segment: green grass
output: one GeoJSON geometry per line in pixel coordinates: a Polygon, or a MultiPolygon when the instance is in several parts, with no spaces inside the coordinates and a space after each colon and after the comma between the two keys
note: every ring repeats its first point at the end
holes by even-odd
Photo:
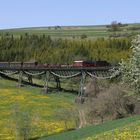
{"type": "MultiPolygon", "coordinates": [[[[89,137],[92,137],[94,140],[94,136],[99,135],[105,132],[118,128],[124,127],[124,126],[129,124],[134,123],[140,120],[140,115],[137,115],[137,116],[121,119],[113,121],[109,121],[103,124],[97,125],[93,125],[89,126],[76,130],[65,132],[55,135],[41,138],[37,140],[78,140],[85,139],[89,137]]],[[[132,126],[135,127],[135,126],[136,125],[132,126]]]]}
{"type": "MultiPolygon", "coordinates": [[[[12,34],[16,37],[18,37],[26,33],[31,34],[41,35],[45,34],[46,35],[50,35],[52,37],[56,38],[60,37],[65,38],[70,38],[74,37],[79,38],[82,34],[86,34],[89,38],[106,37],[110,37],[108,36],[114,33],[110,32],[109,32],[107,27],[105,26],[107,25],[97,25],[95,26],[62,26],[61,29],[55,29],[55,27],[35,27],[14,29],[0,30],[0,34],[3,34],[8,33],[12,34]]],[[[140,30],[133,30],[135,31],[127,30],[127,29],[131,27],[140,27],[140,24],[129,24],[128,26],[122,27],[121,28],[122,30],[120,31],[115,32],[119,34],[127,33],[125,32],[129,33],[133,32],[134,33],[140,33],[140,30]]]]}
{"type": "MultiPolygon", "coordinates": [[[[14,124],[12,123],[13,119],[19,119],[17,118],[13,118],[13,113],[16,105],[19,109],[18,111],[21,113],[29,113],[29,114],[31,118],[32,128],[33,126],[31,137],[39,137],[44,135],[47,133],[49,134],[58,132],[64,130],[64,122],[60,122],[57,118],[60,114],[57,114],[57,110],[65,108],[67,109],[74,108],[75,106],[74,99],[75,97],[76,96],[70,93],[58,92],[60,93],[54,92],[56,93],[46,94],[42,93],[40,88],[36,88],[28,86],[17,88],[16,85],[17,83],[6,80],[0,78],[0,113],[1,111],[0,118],[0,139],[7,139],[11,140],[15,138],[15,135],[14,124]]],[[[69,128],[73,128],[75,124],[71,124],[70,123],[69,128]]]]}
{"type": "MultiPolygon", "coordinates": [[[[132,134],[136,134],[138,135],[139,133],[140,128],[139,127],[140,123],[138,123],[140,119],[140,115],[113,121],[109,121],[103,124],[97,125],[92,125],[84,127],[85,128],[69,131],[62,132],[63,131],[65,128],[64,123],[60,121],[57,119],[59,114],[57,114],[57,110],[65,108],[70,109],[68,108],[73,108],[75,107],[74,100],[75,96],[70,93],[58,92],[60,93],[45,94],[41,93],[41,89],[28,86],[29,87],[26,86],[21,88],[17,88],[15,82],[13,82],[6,80],[0,78],[0,113],[1,111],[0,118],[0,139],[7,139],[11,140],[15,139],[15,130],[13,126],[12,125],[12,116],[14,108],[13,109],[14,105],[18,105],[20,109],[21,114],[23,112],[29,112],[31,118],[35,118],[33,120],[33,132],[31,136],[32,137],[40,137],[39,140],[79,140],[83,139],[84,140],[90,138],[90,140],[95,138],[95,136],[98,140],[105,140],[105,139],[103,139],[104,135],[106,135],[106,139],[107,140],[110,139],[110,140],[114,139],[113,136],[114,136],[118,137],[115,135],[122,132],[127,129],[122,129],[126,126],[128,128],[129,132],[130,133],[132,129],[132,134]],[[137,129],[137,133],[135,131],[135,126],[137,129]],[[62,133],[57,133],[61,131],[62,133]],[[129,125],[132,124],[131,126],[129,125]]],[[[69,128],[73,128],[75,126],[71,123],[70,122],[69,128]]],[[[124,133],[120,135],[123,136],[127,133],[124,133]]]]}

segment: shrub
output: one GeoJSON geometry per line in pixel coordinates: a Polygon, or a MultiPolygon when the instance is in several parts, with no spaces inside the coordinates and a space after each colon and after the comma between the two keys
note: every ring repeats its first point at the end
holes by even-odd
{"type": "Polygon", "coordinates": [[[99,119],[103,124],[104,120],[115,119],[122,118],[126,116],[131,115],[134,113],[135,109],[135,104],[134,99],[133,99],[128,96],[127,97],[126,89],[125,89],[119,85],[111,85],[109,89],[106,90],[99,93],[96,98],[89,99],[86,104],[87,119],[89,123],[92,123],[99,122],[99,119]]]}

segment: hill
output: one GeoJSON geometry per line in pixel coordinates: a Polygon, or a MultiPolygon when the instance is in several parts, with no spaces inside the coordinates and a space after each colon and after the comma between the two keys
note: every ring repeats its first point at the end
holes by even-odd
{"type": "Polygon", "coordinates": [[[114,31],[110,31],[109,25],[99,25],[91,26],[93,25],[87,26],[59,26],[41,27],[36,27],[11,29],[0,30],[0,34],[12,34],[16,37],[18,37],[27,33],[27,34],[44,35],[48,35],[55,38],[61,38],[59,37],[66,38],[78,38],[83,36],[83,35],[89,38],[95,39],[95,38],[99,37],[103,37],[116,36],[114,37],[123,36],[129,36],[140,33],[140,24],[138,23],[134,23],[136,24],[125,24],[120,26],[119,30],[114,31]]]}
{"type": "MultiPolygon", "coordinates": [[[[0,78],[0,113],[1,111],[0,118],[0,139],[3,139],[14,140],[19,138],[19,136],[27,135],[25,131],[28,131],[30,138],[36,137],[40,137],[46,134],[46,133],[49,134],[59,132],[65,129],[65,127],[64,122],[59,119],[58,120],[59,114],[56,112],[60,109],[64,109],[62,108],[69,109],[74,108],[74,101],[75,95],[71,94],[72,93],[58,92],[54,92],[51,94],[44,94],[42,93],[40,88],[36,88],[28,86],[25,86],[21,88],[17,88],[16,83],[0,78]]],[[[73,128],[74,123],[70,123],[67,127],[69,128],[73,128]]]]}

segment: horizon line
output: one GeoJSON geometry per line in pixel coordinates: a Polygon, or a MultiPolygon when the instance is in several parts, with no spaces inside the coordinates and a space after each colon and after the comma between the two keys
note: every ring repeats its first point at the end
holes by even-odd
{"type": "MultiPolygon", "coordinates": [[[[41,28],[54,27],[58,26],[63,27],[69,27],[73,26],[71,27],[85,26],[98,26],[109,25],[112,23],[106,23],[102,24],[88,24],[84,25],[80,24],[74,25],[73,24],[69,25],[48,25],[44,26],[46,25],[34,26],[26,26],[22,27],[21,25],[21,27],[17,27],[5,28],[0,28],[1,32],[3,30],[8,30],[21,29],[35,28],[41,28]]],[[[133,22],[125,23],[119,22],[117,23],[128,24],[139,24],[140,22],[133,22]]]]}

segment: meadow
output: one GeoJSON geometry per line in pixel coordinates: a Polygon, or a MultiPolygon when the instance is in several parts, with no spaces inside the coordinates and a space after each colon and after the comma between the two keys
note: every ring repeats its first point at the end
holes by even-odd
{"type": "Polygon", "coordinates": [[[82,140],[139,140],[140,138],[140,120],[139,120],[133,123],[131,123],[120,128],[117,128],[103,133],[95,136],[88,137],[85,139],[82,140]]]}
{"type": "MultiPolygon", "coordinates": [[[[1,111],[0,118],[0,139],[3,140],[7,139],[8,140],[15,140],[17,136],[16,131],[20,125],[24,125],[27,124],[31,131],[30,132],[30,136],[31,138],[40,137],[47,134],[51,134],[59,132],[64,130],[65,126],[64,122],[56,118],[58,118],[59,117],[58,110],[63,109],[70,109],[75,107],[74,101],[75,95],[69,94],[71,93],[58,92],[47,94],[42,93],[40,88],[36,88],[28,86],[29,87],[26,86],[19,88],[16,87],[16,83],[6,80],[0,78],[0,113],[1,111]]],[[[70,122],[67,127],[70,128],[74,128],[75,124],[71,122],[70,122]]]]}
{"type": "MultiPolygon", "coordinates": [[[[76,128],[76,125],[74,121],[69,118],[72,116],[68,115],[66,110],[70,110],[76,108],[74,103],[75,95],[70,93],[60,92],[52,92],[49,94],[45,94],[40,90],[42,89],[28,86],[24,86],[20,88],[17,87],[17,83],[12,81],[5,80],[0,77],[0,113],[1,111],[0,118],[0,140],[13,140],[17,139],[17,129],[22,128],[30,130],[30,138],[34,139],[43,140],[127,140],[140,140],[140,115],[112,121],[108,121],[102,124],[94,125],[88,125],[80,129],[73,130],[69,131],[65,131],[71,129],[76,128]],[[66,126],[65,121],[67,121],[67,130],[66,126]],[[62,114],[66,114],[66,116],[62,116],[62,114]]],[[[24,138],[20,138],[21,140],[24,138]]]]}
{"type": "Polygon", "coordinates": [[[139,140],[140,138],[140,115],[136,115],[136,116],[120,119],[112,121],[109,121],[102,124],[86,126],[86,127],[80,129],[67,132],[64,132],[53,136],[43,137],[38,140],[139,140]]]}

